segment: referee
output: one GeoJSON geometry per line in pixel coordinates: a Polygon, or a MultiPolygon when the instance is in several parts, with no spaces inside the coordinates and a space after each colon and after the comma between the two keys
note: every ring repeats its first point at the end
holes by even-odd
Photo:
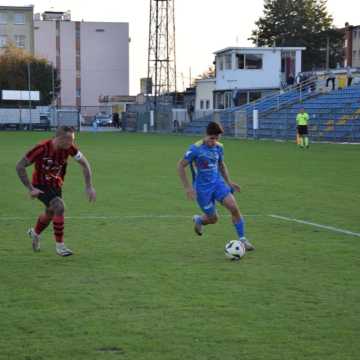
{"type": "Polygon", "coordinates": [[[296,118],[297,128],[297,133],[299,137],[299,144],[301,148],[305,148],[303,147],[309,148],[308,127],[309,117],[308,113],[306,113],[304,108],[301,108],[299,113],[298,113],[296,118]]]}

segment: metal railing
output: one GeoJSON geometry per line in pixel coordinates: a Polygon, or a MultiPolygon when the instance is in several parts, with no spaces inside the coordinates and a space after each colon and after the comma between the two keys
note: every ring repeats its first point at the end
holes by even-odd
{"type": "Polygon", "coordinates": [[[232,112],[245,110],[247,111],[258,110],[259,115],[263,115],[273,111],[276,111],[293,104],[297,102],[301,102],[306,99],[317,95],[321,93],[323,88],[320,86],[324,84],[324,80],[320,80],[316,77],[312,77],[300,83],[290,86],[275,93],[270,94],[247,104],[227,110],[232,112]]]}

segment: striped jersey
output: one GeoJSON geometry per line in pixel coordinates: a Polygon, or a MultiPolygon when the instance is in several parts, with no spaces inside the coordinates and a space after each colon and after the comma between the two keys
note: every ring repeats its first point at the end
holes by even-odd
{"type": "Polygon", "coordinates": [[[68,149],[55,149],[52,140],[46,140],[38,144],[25,155],[26,159],[32,164],[34,164],[34,170],[32,176],[32,183],[34,186],[39,185],[50,187],[60,188],[63,184],[65,175],[66,174],[67,160],[69,156],[79,159],[81,155],[78,149],[73,145],[68,149]]]}

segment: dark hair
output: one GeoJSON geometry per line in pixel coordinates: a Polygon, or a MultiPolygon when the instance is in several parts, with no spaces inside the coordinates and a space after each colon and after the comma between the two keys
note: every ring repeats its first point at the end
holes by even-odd
{"type": "Polygon", "coordinates": [[[75,133],[75,128],[70,126],[61,126],[57,128],[56,133],[57,138],[58,136],[62,136],[66,134],[67,133],[75,133]]]}
{"type": "Polygon", "coordinates": [[[215,122],[210,122],[207,126],[206,130],[206,134],[211,136],[212,135],[219,135],[224,133],[224,131],[222,127],[219,123],[215,122]]]}

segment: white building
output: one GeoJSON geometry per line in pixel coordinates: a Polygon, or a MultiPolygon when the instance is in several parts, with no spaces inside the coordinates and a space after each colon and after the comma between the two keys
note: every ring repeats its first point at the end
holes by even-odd
{"type": "Polygon", "coordinates": [[[214,92],[216,89],[216,78],[209,78],[207,79],[200,79],[196,80],[196,92],[195,105],[196,117],[200,117],[205,115],[209,112],[214,109],[214,102],[213,104],[214,96],[214,92]]]}
{"type": "Polygon", "coordinates": [[[290,77],[294,78],[301,70],[302,52],[306,48],[294,47],[260,47],[256,48],[238,47],[231,47],[215,52],[216,60],[216,87],[214,91],[214,108],[218,109],[241,105],[259,98],[282,87],[290,77]]]}
{"type": "Polygon", "coordinates": [[[38,14],[34,20],[35,46],[35,55],[44,57],[54,64],[59,72],[61,84],[61,93],[57,100],[58,106],[98,106],[100,96],[107,95],[129,95],[129,23],[123,23],[88,22],[70,21],[70,13],[57,12],[47,12],[42,15],[42,20],[38,14]]]}

